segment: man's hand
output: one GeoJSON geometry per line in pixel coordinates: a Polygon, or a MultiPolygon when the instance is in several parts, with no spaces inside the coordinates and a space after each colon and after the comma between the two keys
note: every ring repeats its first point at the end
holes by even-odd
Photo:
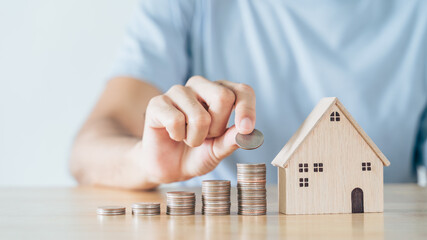
{"type": "Polygon", "coordinates": [[[157,184],[181,181],[205,174],[213,170],[221,160],[228,156],[238,148],[235,142],[236,133],[248,134],[253,131],[256,119],[255,100],[255,94],[252,88],[247,85],[225,81],[212,82],[200,76],[196,76],[189,79],[185,86],[176,85],[169,89],[165,94],[157,96],[151,99],[147,107],[142,144],[136,147],[134,156],[140,159],[141,168],[150,183],[157,184]],[[227,129],[227,124],[234,108],[235,110],[235,125],[227,129]]]}
{"type": "Polygon", "coordinates": [[[253,131],[255,124],[255,95],[253,89],[247,85],[224,81],[213,82],[199,76],[195,76],[190,79],[185,86],[173,86],[170,90],[163,94],[153,86],[145,82],[133,78],[123,77],[113,79],[107,84],[106,88],[88,119],[83,126],[76,139],[73,147],[70,164],[71,171],[80,184],[100,185],[124,188],[141,189],[148,189],[156,187],[160,184],[186,180],[212,171],[219,163],[223,159],[231,154],[237,147],[235,137],[237,133],[248,134],[253,131]],[[233,108],[235,112],[235,120],[236,126],[226,129],[233,108]]]}

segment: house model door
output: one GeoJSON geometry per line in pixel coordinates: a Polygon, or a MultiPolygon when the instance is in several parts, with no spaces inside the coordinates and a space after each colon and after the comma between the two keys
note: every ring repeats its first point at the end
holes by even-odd
{"type": "Polygon", "coordinates": [[[363,193],[362,189],[358,188],[355,188],[351,193],[352,212],[353,213],[362,213],[364,212],[363,197],[363,193]]]}

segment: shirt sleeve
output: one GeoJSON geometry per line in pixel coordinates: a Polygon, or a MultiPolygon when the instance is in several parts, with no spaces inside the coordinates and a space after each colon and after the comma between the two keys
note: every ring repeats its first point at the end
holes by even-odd
{"type": "Polygon", "coordinates": [[[127,30],[123,44],[119,51],[118,57],[113,66],[110,78],[121,76],[133,77],[137,79],[144,80],[154,85],[164,92],[175,84],[183,84],[189,76],[190,68],[190,54],[188,44],[189,33],[191,26],[193,10],[193,2],[188,0],[184,1],[176,0],[140,0],[139,4],[134,17],[127,30]]]}

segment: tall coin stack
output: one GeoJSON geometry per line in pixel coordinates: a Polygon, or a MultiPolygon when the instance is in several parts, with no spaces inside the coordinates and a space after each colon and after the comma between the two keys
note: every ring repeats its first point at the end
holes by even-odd
{"type": "Polygon", "coordinates": [[[209,215],[230,215],[230,208],[231,204],[230,197],[230,192],[231,186],[230,181],[226,180],[204,180],[202,183],[202,214],[209,215]]]}
{"type": "Polygon", "coordinates": [[[238,214],[243,215],[265,215],[267,210],[266,191],[266,164],[237,164],[237,179],[238,201],[238,214]]]}
{"type": "Polygon", "coordinates": [[[174,191],[172,192],[167,192],[167,206],[166,213],[169,215],[194,215],[195,213],[195,207],[196,199],[195,194],[194,192],[174,191]]]}

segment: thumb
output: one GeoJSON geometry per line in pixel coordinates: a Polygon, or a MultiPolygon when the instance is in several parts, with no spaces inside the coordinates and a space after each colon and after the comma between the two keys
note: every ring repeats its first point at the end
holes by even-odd
{"type": "Polygon", "coordinates": [[[233,126],[228,129],[227,130],[223,135],[215,139],[213,143],[212,144],[212,154],[216,159],[217,160],[221,160],[226,157],[232,154],[238,147],[236,143],[235,138],[238,132],[234,124],[233,126]]]}
{"type": "Polygon", "coordinates": [[[203,145],[199,147],[191,148],[187,151],[186,151],[182,168],[183,174],[188,179],[195,176],[200,176],[205,174],[211,171],[220,163],[222,159],[232,154],[238,147],[235,141],[235,137],[238,132],[235,126],[231,126],[222,136],[215,138],[207,139],[203,145]]]}

